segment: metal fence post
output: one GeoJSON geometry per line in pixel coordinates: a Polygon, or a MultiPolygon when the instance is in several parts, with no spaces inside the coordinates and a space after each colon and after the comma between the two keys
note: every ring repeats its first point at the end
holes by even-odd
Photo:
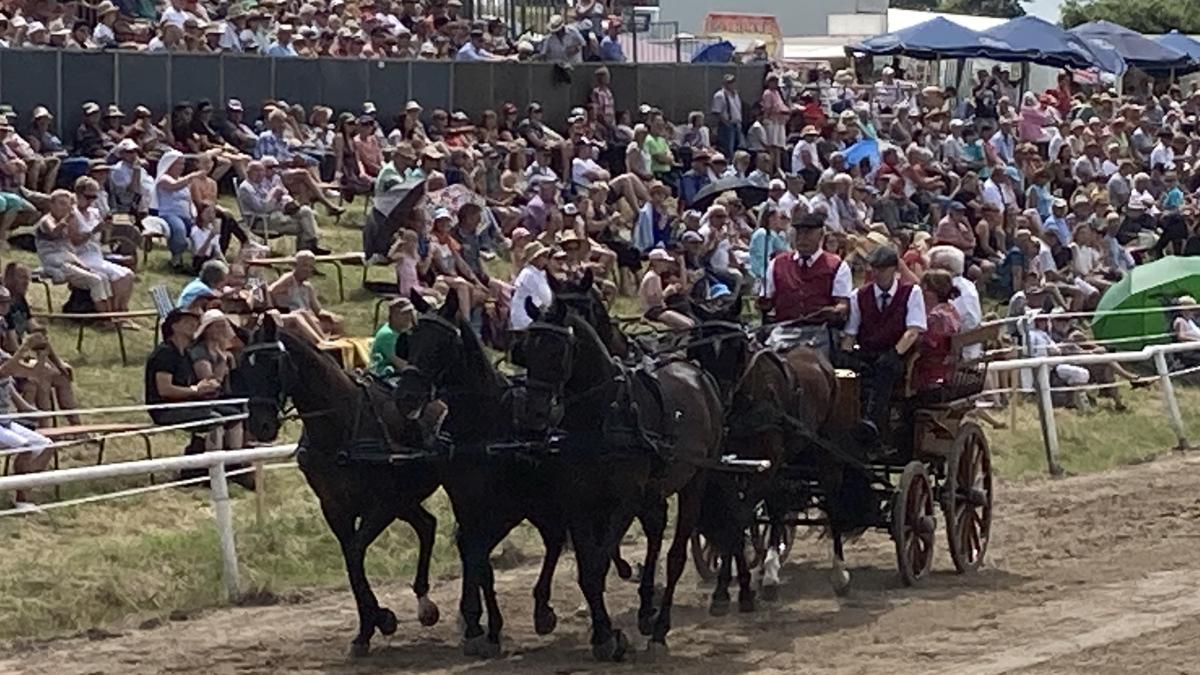
{"type": "Polygon", "coordinates": [[[1177,450],[1187,450],[1189,446],[1186,439],[1185,431],[1177,398],[1174,389],[1165,355],[1161,349],[1155,349],[1154,354],[1154,362],[1159,379],[1163,397],[1171,427],[1177,438],[1178,443],[1176,447],[1177,450]]]}
{"type": "Polygon", "coordinates": [[[1036,386],[1039,396],[1039,414],[1047,458],[1049,472],[1054,476],[1063,475],[1063,470],[1058,462],[1059,448],[1056,424],[1053,409],[1050,379],[1050,364],[1043,363],[1038,366],[1036,376],[1036,386]]]}
{"type": "Polygon", "coordinates": [[[240,592],[237,556],[235,546],[233,516],[229,496],[226,468],[223,462],[218,462],[209,467],[210,486],[215,520],[222,555],[222,578],[226,599],[231,601],[236,599],[240,592]]]}

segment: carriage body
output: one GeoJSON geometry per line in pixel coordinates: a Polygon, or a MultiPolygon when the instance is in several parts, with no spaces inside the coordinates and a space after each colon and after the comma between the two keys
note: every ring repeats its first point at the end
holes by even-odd
{"type": "MultiPolygon", "coordinates": [[[[858,504],[859,513],[853,514],[856,526],[886,531],[895,541],[900,578],[909,586],[920,582],[932,568],[934,540],[940,510],[954,566],[959,573],[973,572],[981,565],[989,541],[992,507],[992,481],[991,458],[986,436],[972,417],[985,381],[987,365],[985,359],[964,357],[963,353],[983,352],[981,347],[997,340],[1000,326],[985,326],[956,336],[951,353],[957,356],[948,382],[933,396],[914,399],[914,391],[898,388],[890,438],[911,434],[903,448],[885,448],[882,454],[856,444],[854,430],[859,425],[861,382],[853,371],[837,370],[838,386],[833,413],[820,433],[827,455],[789,463],[778,470],[772,503],[788,513],[781,521],[790,528],[805,527],[829,528],[829,495],[821,479],[822,464],[832,455],[853,458],[842,462],[843,469],[870,483],[870,496],[858,504]]],[[[750,534],[754,550],[760,555],[769,547],[765,536],[772,513],[760,512],[759,523],[750,534]]],[[[695,562],[704,574],[705,556],[698,552],[695,562]]],[[[795,534],[781,538],[789,546],[795,534]]]]}

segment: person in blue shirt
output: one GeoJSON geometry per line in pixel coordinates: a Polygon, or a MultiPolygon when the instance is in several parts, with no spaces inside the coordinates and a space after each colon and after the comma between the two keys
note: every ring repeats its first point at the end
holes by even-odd
{"type": "Polygon", "coordinates": [[[268,56],[277,57],[293,57],[297,56],[297,52],[291,42],[292,38],[293,28],[290,24],[279,24],[277,27],[275,41],[270,44],[264,53],[268,56]]]}
{"type": "Polygon", "coordinates": [[[692,158],[692,168],[680,177],[679,186],[679,200],[684,208],[690,208],[697,195],[710,182],[708,171],[710,156],[706,150],[701,149],[695,151],[692,158]]]}
{"type": "Polygon", "coordinates": [[[763,282],[771,259],[778,253],[789,250],[790,247],[785,232],[790,223],[790,219],[783,209],[768,203],[764,204],[759,219],[759,227],[754,230],[749,243],[749,263],[746,269],[755,282],[754,292],[761,295],[763,282]]]}
{"type": "Polygon", "coordinates": [[[1185,194],[1179,185],[1177,172],[1172,171],[1167,171],[1164,177],[1166,191],[1162,198],[1162,206],[1165,211],[1177,211],[1184,205],[1185,199],[1185,194]]]}
{"type": "Polygon", "coordinates": [[[650,198],[639,212],[633,235],[633,246],[645,254],[656,248],[671,248],[673,243],[672,238],[673,219],[667,210],[666,201],[670,194],[669,188],[660,181],[653,181],[649,187],[650,198]]]}
{"type": "Polygon", "coordinates": [[[603,62],[611,62],[622,63],[628,61],[619,40],[621,28],[621,21],[614,19],[609,19],[605,24],[605,35],[600,44],[600,57],[603,62]]]}
{"type": "Polygon", "coordinates": [[[481,29],[477,28],[470,31],[470,39],[458,50],[456,58],[459,61],[498,61],[503,59],[493,54],[485,48],[485,32],[481,29]]]}
{"type": "Polygon", "coordinates": [[[220,297],[229,269],[223,261],[214,259],[207,261],[202,265],[198,276],[187,284],[183,289],[175,304],[176,308],[183,309],[192,309],[196,303],[205,303],[209,300],[220,297]]]}
{"type": "Polygon", "coordinates": [[[1056,235],[1060,243],[1064,246],[1068,246],[1072,241],[1071,230],[1066,221],[1067,203],[1065,199],[1059,198],[1054,198],[1052,205],[1052,212],[1051,216],[1045,219],[1042,226],[1044,231],[1051,232],[1056,235]]]}

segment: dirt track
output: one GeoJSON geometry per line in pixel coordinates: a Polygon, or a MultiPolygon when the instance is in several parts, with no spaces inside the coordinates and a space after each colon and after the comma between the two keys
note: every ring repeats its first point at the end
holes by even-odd
{"type": "MultiPolygon", "coordinates": [[[[443,622],[432,630],[418,627],[413,599],[403,584],[384,584],[379,595],[401,618],[400,630],[391,639],[376,636],[371,657],[352,661],[345,655],[356,624],[350,592],[321,593],[302,604],[216,611],[149,630],[129,630],[105,639],[56,641],[0,658],[0,672],[73,674],[151,672],[253,673],[296,672],[372,673],[418,671],[566,673],[580,671],[882,673],[1131,673],[1200,673],[1200,563],[1194,554],[1200,539],[1200,457],[1176,458],[1091,476],[1000,486],[989,566],[971,578],[954,575],[940,530],[934,576],[920,589],[901,588],[894,569],[894,551],[885,534],[872,532],[846,549],[855,591],[840,602],[828,589],[825,546],[811,542],[798,544],[799,553],[785,569],[782,598],[751,615],[707,616],[707,593],[690,570],[681,583],[669,656],[653,664],[637,661],[617,667],[592,663],[572,563],[567,556],[557,575],[554,603],[561,619],[555,635],[538,638],[532,631],[530,589],[535,572],[531,565],[500,574],[498,581],[506,622],[506,657],[488,664],[461,656],[455,622],[458,586],[454,581],[437,582],[433,595],[442,610],[443,622]]],[[[608,605],[627,634],[635,633],[633,586],[612,581],[608,605]]]]}

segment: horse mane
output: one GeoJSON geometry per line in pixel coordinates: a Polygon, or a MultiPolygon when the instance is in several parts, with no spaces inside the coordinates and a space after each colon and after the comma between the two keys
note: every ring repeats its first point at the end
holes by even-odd
{"type": "Polygon", "coordinates": [[[464,352],[468,366],[467,373],[478,377],[479,383],[493,392],[498,392],[504,389],[506,385],[506,380],[488,357],[480,337],[467,323],[459,319],[456,323],[462,337],[464,352]]]}
{"type": "MultiPolygon", "coordinates": [[[[595,328],[583,317],[572,312],[568,312],[564,324],[576,333],[577,344],[582,345],[587,344],[595,351],[592,356],[602,368],[604,372],[613,367],[608,346],[604,342],[595,328]]],[[[571,380],[575,380],[579,373],[578,369],[573,369],[571,380]]]]}
{"type": "Polygon", "coordinates": [[[277,328],[276,337],[284,346],[300,373],[299,382],[306,386],[311,382],[320,382],[318,389],[338,384],[351,388],[354,383],[349,374],[340,367],[334,359],[294,333],[282,328],[277,328]]]}

